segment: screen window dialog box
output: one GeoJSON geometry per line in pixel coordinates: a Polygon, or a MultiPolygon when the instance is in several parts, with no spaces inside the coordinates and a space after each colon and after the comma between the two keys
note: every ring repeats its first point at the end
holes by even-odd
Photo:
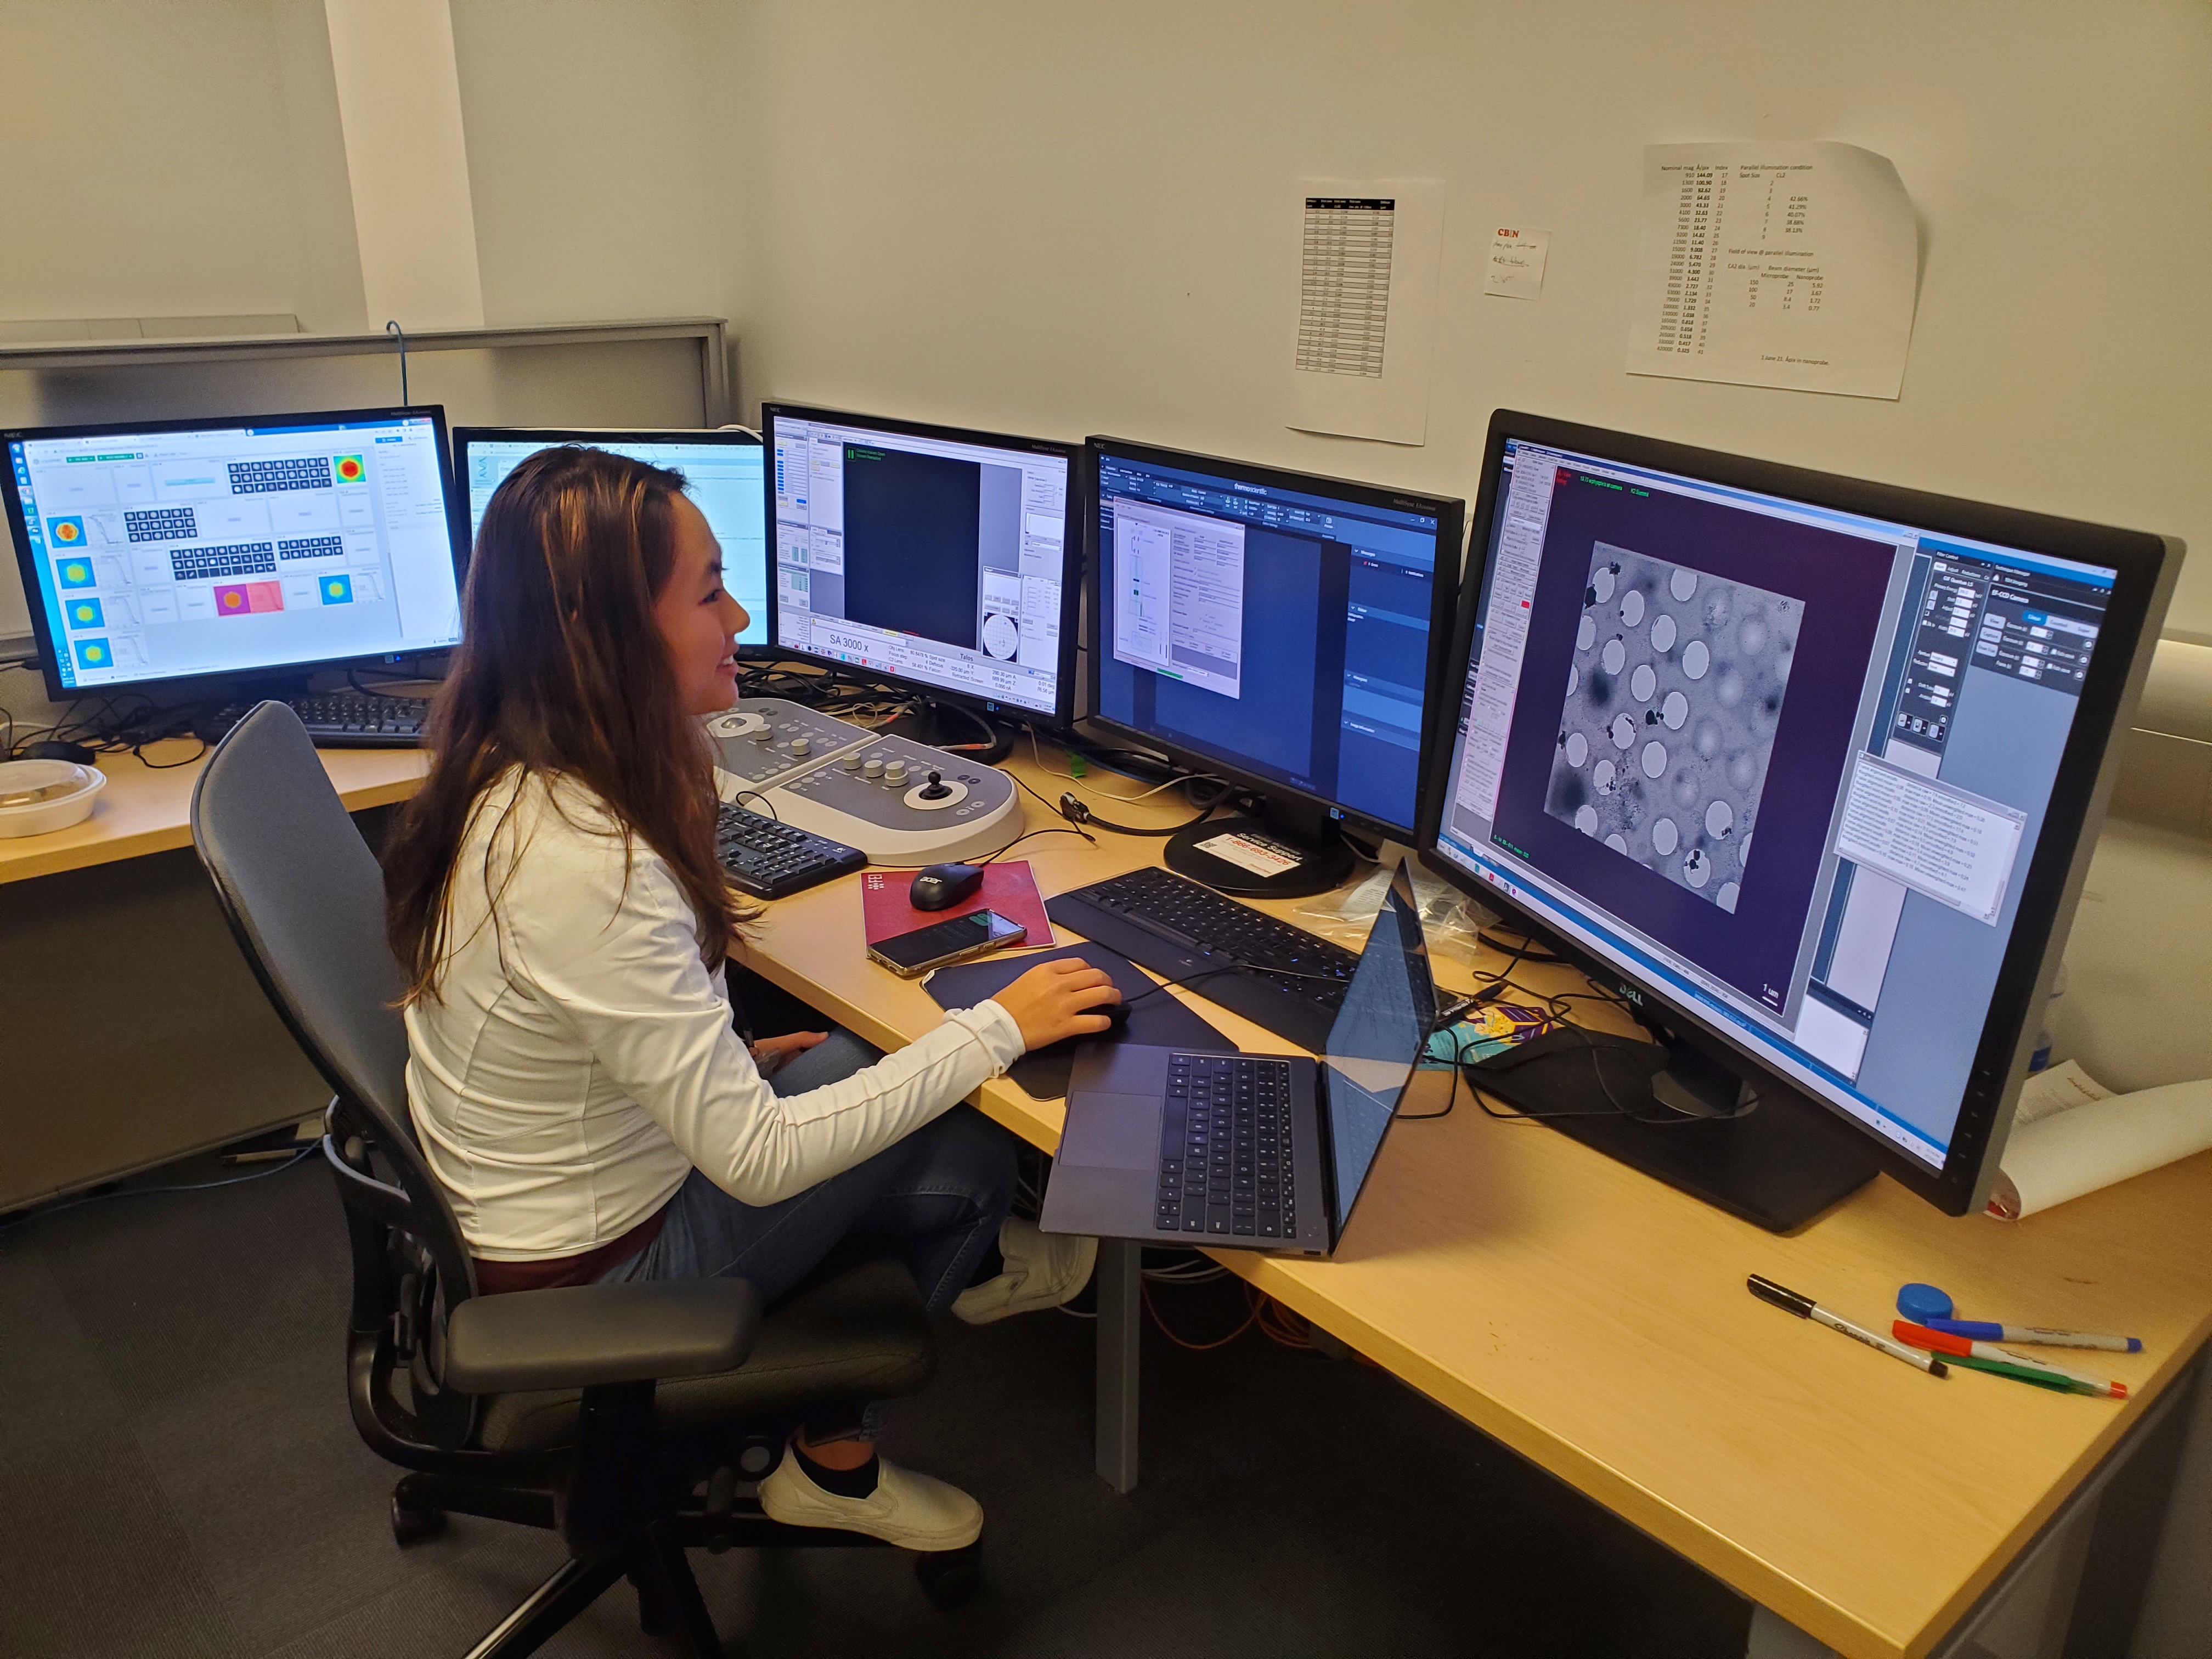
{"type": "Polygon", "coordinates": [[[1522,441],[1507,440],[1437,838],[1437,852],[1638,981],[1656,984],[1741,1040],[1767,1063],[1934,1170],[1942,1169],[2116,571],[1522,441]]]}
{"type": "Polygon", "coordinates": [[[1064,662],[1073,635],[1066,611],[1072,599],[1071,451],[1063,446],[1022,442],[771,408],[767,424],[778,648],[975,701],[1005,704],[1054,721],[1069,715],[1064,662]]]}
{"type": "Polygon", "coordinates": [[[459,600],[440,420],[431,412],[400,412],[250,424],[199,424],[10,434],[8,459],[13,527],[31,601],[41,616],[57,690],[82,690],[449,647],[460,639],[459,600]]]}

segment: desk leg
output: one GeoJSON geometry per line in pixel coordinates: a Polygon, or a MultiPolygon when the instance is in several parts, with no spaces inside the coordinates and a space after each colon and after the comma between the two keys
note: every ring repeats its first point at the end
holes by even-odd
{"type": "Polygon", "coordinates": [[[1142,1314],[1140,1294],[1141,1244],[1127,1241],[1101,1240],[1096,1271],[1097,1341],[1095,1468],[1115,1492],[1128,1493],[1137,1484],[1139,1432],[1139,1361],[1142,1314]]]}
{"type": "Polygon", "coordinates": [[[1765,1607],[1755,1605],[1747,1643],[1746,1659],[1838,1659],[1836,1650],[1819,1642],[1765,1607]]]}

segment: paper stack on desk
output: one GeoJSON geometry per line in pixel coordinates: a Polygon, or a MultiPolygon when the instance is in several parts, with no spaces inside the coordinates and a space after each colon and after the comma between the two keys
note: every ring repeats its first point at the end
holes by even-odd
{"type": "Polygon", "coordinates": [[[2024,1086],[1987,1211],[2003,1218],[2018,1219],[2212,1146],[2212,1079],[2201,1079],[2115,1096],[2071,1060],[2030,1078],[2024,1086]]]}

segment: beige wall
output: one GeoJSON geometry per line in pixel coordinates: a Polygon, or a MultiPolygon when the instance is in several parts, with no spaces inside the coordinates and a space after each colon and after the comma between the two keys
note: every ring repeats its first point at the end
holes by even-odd
{"type": "Polygon", "coordinates": [[[2212,254],[2212,9],[2198,1],[1874,0],[1823,9],[1693,0],[1669,3],[1121,0],[1091,7],[987,0],[929,6],[850,0],[838,5],[763,4],[717,12],[731,72],[718,112],[753,193],[730,316],[745,351],[741,397],[794,396],[1059,436],[1102,431],[1468,495],[1489,411],[1513,406],[1911,485],[2182,535],[2197,545],[2172,624],[2212,640],[2212,319],[2202,301],[2212,254]],[[1903,398],[1896,403],[1630,377],[1623,372],[1641,147],[1649,142],[1763,137],[1849,139],[1893,158],[1922,216],[1924,275],[1903,398]],[[1285,431],[1279,392],[1294,301],[1284,198],[1300,175],[1440,178],[1449,214],[1428,447],[1413,450],[1285,431]],[[1481,296],[1480,268],[1492,222],[1555,232],[1542,299],[1532,304],[1481,296]]]}

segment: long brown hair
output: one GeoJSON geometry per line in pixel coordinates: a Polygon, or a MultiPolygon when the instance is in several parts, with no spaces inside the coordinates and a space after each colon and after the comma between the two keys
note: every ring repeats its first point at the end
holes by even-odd
{"type": "Polygon", "coordinates": [[[696,915],[702,961],[718,970],[740,912],[713,854],[717,808],[709,752],[680,703],[677,676],[653,612],[674,568],[675,499],[686,488],[683,475],[593,448],[568,445],[539,452],[518,465],[494,493],[483,516],[464,597],[464,639],[431,712],[427,738],[436,757],[424,786],[405,805],[384,856],[388,938],[407,977],[406,1002],[435,997],[447,940],[447,903],[460,848],[483,792],[507,770],[586,786],[620,826],[627,858],[641,839],[668,864],[696,915]]]}

